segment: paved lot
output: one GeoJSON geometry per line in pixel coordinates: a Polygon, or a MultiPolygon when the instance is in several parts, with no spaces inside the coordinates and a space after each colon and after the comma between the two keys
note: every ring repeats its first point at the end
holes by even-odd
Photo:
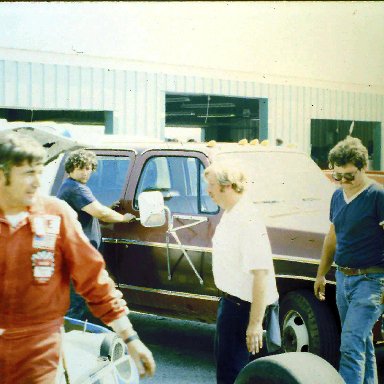
{"type": "MultiPolygon", "coordinates": [[[[156,316],[131,313],[130,318],[136,329],[145,343],[149,346],[153,353],[157,363],[157,371],[155,377],[141,381],[144,384],[215,384],[215,374],[213,356],[213,349],[214,325],[205,324],[197,322],[179,320],[156,316]]],[[[377,358],[380,377],[379,383],[384,384],[384,344],[377,351],[377,358]]]]}
{"type": "Polygon", "coordinates": [[[143,380],[143,384],[204,384],[215,383],[215,374],[213,356],[213,347],[214,325],[210,325],[197,322],[177,320],[173,319],[149,315],[130,314],[130,318],[135,328],[139,333],[142,339],[152,351],[156,360],[157,366],[157,371],[155,377],[149,379],[143,380]]]}

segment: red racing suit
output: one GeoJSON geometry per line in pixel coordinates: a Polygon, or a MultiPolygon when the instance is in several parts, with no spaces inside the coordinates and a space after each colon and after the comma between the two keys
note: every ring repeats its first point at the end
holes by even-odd
{"type": "Polygon", "coordinates": [[[84,235],[75,213],[64,201],[51,197],[39,197],[29,209],[29,216],[13,229],[0,210],[0,380],[2,384],[45,384],[54,382],[60,353],[60,327],[63,322],[63,318],[69,306],[69,282],[72,277],[77,292],[84,296],[93,314],[107,324],[125,315],[128,311],[127,307],[121,305],[113,282],[108,276],[103,258],[84,235]]]}

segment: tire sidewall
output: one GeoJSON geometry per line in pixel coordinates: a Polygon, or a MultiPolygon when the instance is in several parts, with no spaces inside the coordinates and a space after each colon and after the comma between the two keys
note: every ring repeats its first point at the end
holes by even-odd
{"type": "MultiPolygon", "coordinates": [[[[337,320],[327,304],[319,301],[314,297],[313,293],[306,290],[298,290],[286,294],[281,301],[280,308],[280,324],[282,335],[284,334],[284,322],[288,313],[293,310],[297,312],[303,320],[307,330],[309,343],[307,351],[322,357],[330,362],[333,366],[337,366],[339,358],[338,354],[340,339],[340,332],[337,324],[337,320]]],[[[284,344],[282,348],[284,352],[284,344]]]]}

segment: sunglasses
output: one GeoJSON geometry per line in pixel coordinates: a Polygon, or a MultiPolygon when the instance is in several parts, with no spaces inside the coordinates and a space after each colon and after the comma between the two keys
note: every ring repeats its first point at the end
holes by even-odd
{"type": "Polygon", "coordinates": [[[340,180],[344,179],[348,182],[350,182],[354,180],[356,175],[358,171],[356,171],[352,173],[343,173],[333,172],[332,175],[333,179],[337,181],[342,181],[340,180]]]}

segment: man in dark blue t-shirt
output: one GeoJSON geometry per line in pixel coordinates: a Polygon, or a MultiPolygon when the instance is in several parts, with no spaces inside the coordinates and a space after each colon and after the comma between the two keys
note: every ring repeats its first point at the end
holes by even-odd
{"type": "Polygon", "coordinates": [[[340,351],[341,355],[339,372],[347,384],[377,384],[377,372],[372,333],[373,326],[384,310],[384,194],[384,189],[366,176],[365,172],[368,160],[368,151],[357,138],[348,137],[336,145],[329,153],[329,163],[333,173],[333,177],[342,186],[334,192],[331,202],[330,213],[331,226],[329,232],[325,238],[320,262],[314,287],[316,297],[320,300],[325,300],[325,276],[334,261],[337,266],[336,277],[336,300],[342,327],[340,351]]]}
{"type": "MultiPolygon", "coordinates": [[[[56,196],[65,201],[77,212],[79,222],[80,222],[84,232],[94,247],[99,250],[101,243],[101,233],[98,219],[110,223],[125,222],[129,222],[136,219],[134,215],[127,213],[123,215],[101,204],[94,196],[90,188],[86,185],[92,173],[97,167],[97,158],[94,152],[82,149],[70,153],[66,160],[65,165],[65,169],[69,176],[62,184],[56,196]]],[[[66,315],[83,321],[87,315],[87,309],[84,299],[80,296],[76,294],[71,283],[71,306],[66,315]]]]}

